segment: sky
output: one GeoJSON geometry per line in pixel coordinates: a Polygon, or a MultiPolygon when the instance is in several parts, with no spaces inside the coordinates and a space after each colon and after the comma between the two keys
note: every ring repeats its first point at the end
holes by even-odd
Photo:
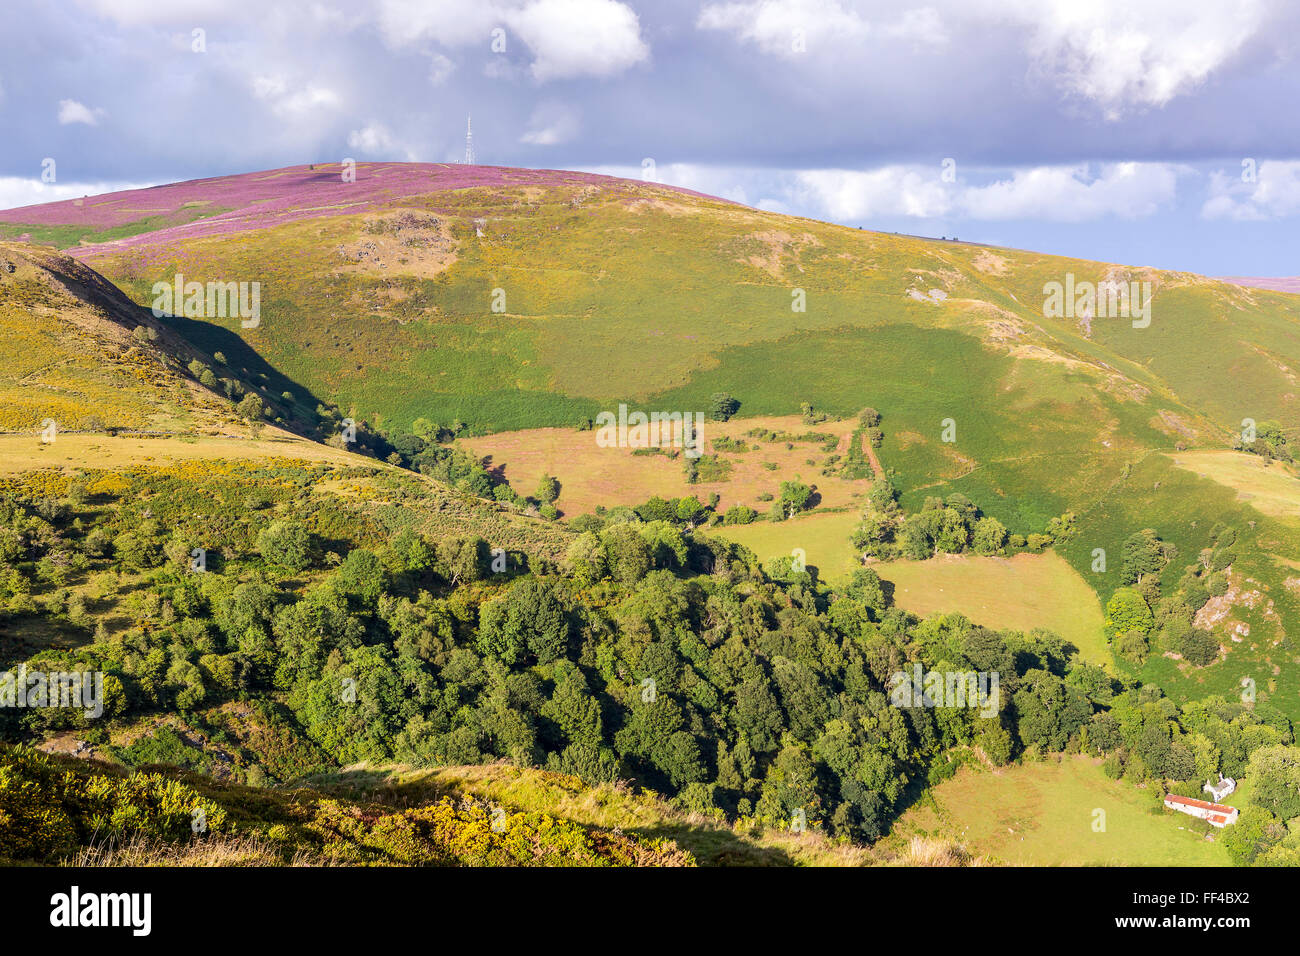
{"type": "Polygon", "coordinates": [[[0,32],[0,209],[137,186],[341,159],[461,161],[470,114],[477,162],[491,165],[590,170],[680,185],[767,209],[886,231],[957,238],[1101,260],[1219,275],[1300,275],[1300,3],[1277,0],[940,0],[923,4],[841,0],[5,0],[5,29],[0,32]]]}

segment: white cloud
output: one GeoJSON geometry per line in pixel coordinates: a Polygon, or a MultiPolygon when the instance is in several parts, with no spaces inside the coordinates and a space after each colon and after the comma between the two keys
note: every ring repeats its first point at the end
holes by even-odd
{"type": "Polygon", "coordinates": [[[892,216],[931,218],[945,216],[952,208],[953,194],[939,179],[937,168],[924,170],[914,167],[891,166],[869,171],[829,170],[807,170],[796,175],[792,193],[800,203],[812,203],[832,219],[846,220],[892,216]]]}
{"type": "Polygon", "coordinates": [[[545,103],[535,109],[529,121],[529,129],[520,137],[520,141],[527,144],[547,146],[560,144],[572,140],[579,130],[580,125],[578,113],[569,107],[556,103],[545,103]]]}
{"type": "Polygon", "coordinates": [[[80,124],[95,126],[104,115],[104,111],[99,108],[92,109],[75,100],[67,99],[62,99],[59,104],[58,121],[61,125],[80,124]]]}
{"type": "MultiPolygon", "coordinates": [[[[1259,33],[1270,11],[1266,0],[1190,4],[1180,0],[1091,0],[1085,4],[1069,0],[1014,0],[1014,17],[1031,27],[1028,49],[1034,68],[1065,92],[1097,103],[1112,120],[1135,108],[1162,107],[1176,97],[1192,91],[1239,52],[1247,40],[1259,33]]],[[[993,2],[991,8],[1006,7],[1005,2],[993,2]]]]}
{"type": "Polygon", "coordinates": [[[960,211],[968,218],[980,220],[1030,219],[1063,222],[1091,221],[1112,216],[1124,219],[1145,218],[1176,199],[1178,177],[1183,168],[1173,164],[1126,162],[1101,165],[1096,176],[1087,165],[1071,167],[1055,166],[1016,170],[1011,178],[981,186],[964,188],[960,201],[960,211]]]}
{"type": "Polygon", "coordinates": [[[156,184],[152,183],[127,183],[45,183],[35,178],[11,177],[0,177],[0,210],[98,195],[113,192],[146,188],[156,184]]]}
{"type": "Polygon", "coordinates": [[[932,7],[918,8],[893,17],[882,10],[880,20],[869,19],[862,3],[845,5],[841,0],[739,0],[735,2],[705,4],[695,22],[698,29],[728,31],[742,41],[754,44],[765,53],[792,58],[805,55],[822,53],[827,48],[859,47],[870,37],[891,41],[906,40],[928,45],[942,46],[948,40],[940,14],[932,7]]]}
{"type": "Polygon", "coordinates": [[[358,130],[352,130],[348,135],[347,141],[350,148],[366,155],[391,159],[399,156],[404,157],[406,161],[416,161],[416,153],[381,123],[370,123],[358,130]]]}
{"type": "MultiPolygon", "coordinates": [[[[647,178],[647,168],[642,166],[608,165],[577,167],[580,171],[674,186],[748,205],[750,191],[766,189],[769,177],[747,170],[683,163],[655,163],[652,159],[647,178]]],[[[779,199],[761,199],[758,204],[773,203],[782,205],[779,199]]]]}
{"type": "Polygon", "coordinates": [[[255,97],[267,101],[275,114],[284,117],[293,117],[309,112],[324,109],[332,109],[340,105],[341,100],[337,93],[327,87],[311,84],[293,89],[282,75],[261,75],[253,77],[251,85],[255,97]]]}
{"type": "Polygon", "coordinates": [[[532,68],[533,76],[540,81],[585,75],[606,76],[617,74],[647,59],[650,51],[641,38],[638,15],[628,6],[615,0],[536,0],[524,7],[511,21],[520,36],[536,55],[532,68]]]}
{"type": "Polygon", "coordinates": [[[532,54],[531,73],[538,82],[582,76],[614,76],[648,59],[650,50],[641,37],[639,18],[628,4],[619,0],[441,0],[435,4],[419,0],[381,0],[377,14],[381,32],[390,46],[402,48],[429,38],[447,47],[477,47],[486,54],[492,49],[494,29],[504,30],[505,55],[512,53],[514,43],[522,43],[532,54]]]}
{"type": "MultiPolygon", "coordinates": [[[[1194,4],[1179,0],[933,0],[930,5],[898,13],[895,0],[721,0],[703,3],[696,21],[697,29],[724,31],[766,53],[796,60],[801,42],[812,64],[831,56],[840,68],[864,69],[864,52],[891,48],[901,41],[928,48],[951,47],[966,59],[960,48],[1004,39],[1020,45],[1030,75],[1070,97],[1098,105],[1106,117],[1115,120],[1131,110],[1163,107],[1176,97],[1189,94],[1237,56],[1252,38],[1268,36],[1269,22],[1280,21],[1285,6],[1282,0],[1242,0],[1194,4]]],[[[1279,22],[1279,34],[1289,33],[1288,23],[1279,22]]]]}
{"type": "Polygon", "coordinates": [[[212,17],[228,11],[233,6],[242,6],[247,10],[253,9],[255,5],[251,0],[244,0],[243,4],[230,0],[170,0],[166,3],[159,3],[154,0],[78,0],[80,6],[100,16],[124,25],[147,25],[165,23],[190,22],[196,17],[212,17]]]}
{"type": "Polygon", "coordinates": [[[765,191],[779,199],[763,199],[757,204],[766,208],[795,208],[836,221],[901,218],[994,221],[1017,220],[1064,222],[1093,221],[1110,217],[1132,219],[1152,216],[1175,201],[1179,176],[1189,173],[1184,167],[1161,163],[1121,163],[1101,165],[1095,173],[1087,166],[1049,166],[1010,170],[986,182],[973,184],[958,176],[957,182],[943,182],[941,166],[894,165],[868,170],[821,169],[784,172],[765,183],[765,191]]]}
{"type": "Polygon", "coordinates": [[[1242,173],[1230,175],[1221,171],[1210,176],[1209,197],[1202,206],[1201,217],[1208,219],[1227,219],[1241,221],[1257,221],[1300,215],[1300,161],[1263,161],[1258,164],[1253,183],[1245,177],[1245,166],[1242,173]]]}
{"type": "Polygon", "coordinates": [[[430,61],[429,82],[436,86],[444,84],[454,71],[456,67],[455,63],[443,54],[434,54],[430,61]]]}

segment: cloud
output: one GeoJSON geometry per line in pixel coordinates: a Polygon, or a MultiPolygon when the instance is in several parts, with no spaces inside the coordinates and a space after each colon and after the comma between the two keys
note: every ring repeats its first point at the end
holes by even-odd
{"type": "Polygon", "coordinates": [[[365,155],[387,158],[402,157],[407,161],[415,161],[417,157],[416,152],[407,144],[381,123],[370,123],[358,130],[352,130],[347,137],[348,147],[365,155]]]}
{"type": "Polygon", "coordinates": [[[810,203],[833,219],[844,221],[895,216],[934,218],[947,216],[953,207],[954,194],[940,179],[937,167],[923,170],[915,167],[889,166],[870,171],[810,170],[797,173],[791,192],[798,203],[810,203]]]}
{"type": "Polygon", "coordinates": [[[533,145],[547,146],[556,145],[571,141],[576,135],[580,126],[578,113],[570,107],[556,103],[545,103],[535,109],[529,121],[529,128],[520,138],[521,142],[533,145]]]}
{"type": "Polygon", "coordinates": [[[272,110],[278,116],[291,117],[322,109],[332,109],[342,104],[339,95],[332,89],[314,84],[307,84],[298,88],[291,88],[287,80],[281,75],[261,75],[253,78],[251,85],[254,96],[269,103],[272,110]]]}
{"type": "Polygon", "coordinates": [[[1234,176],[1217,170],[1210,177],[1209,196],[1201,208],[1201,217],[1211,220],[1262,221],[1300,215],[1300,161],[1264,161],[1259,163],[1256,171],[1252,160],[1243,161],[1242,172],[1234,176]]]}
{"type": "Polygon", "coordinates": [[[58,121],[60,125],[81,124],[93,126],[98,125],[99,119],[105,115],[102,109],[96,108],[92,110],[76,100],[62,99],[59,104],[58,121]]]}
{"type": "Polygon", "coordinates": [[[538,81],[586,75],[610,77],[648,59],[649,49],[641,38],[637,13],[623,3],[612,0],[537,0],[523,8],[511,21],[523,40],[536,54],[531,71],[538,81]]]}
{"type": "Polygon", "coordinates": [[[1259,33],[1270,11],[1264,0],[1242,0],[1232,3],[1187,4],[1181,0],[1091,0],[1086,4],[1068,0],[1016,0],[1013,16],[1030,26],[1031,32],[1027,46],[1034,68],[1064,92],[1097,103],[1109,119],[1117,119],[1131,109],[1163,107],[1176,97],[1191,92],[1240,52],[1247,41],[1259,33]]]}
{"type": "Polygon", "coordinates": [[[438,86],[445,83],[455,70],[456,66],[452,60],[441,54],[435,54],[430,58],[429,80],[432,85],[438,86]]]}
{"type": "MultiPolygon", "coordinates": [[[[942,165],[894,164],[866,170],[828,169],[783,170],[730,168],[684,163],[663,163],[656,166],[654,180],[765,209],[814,216],[840,222],[893,219],[1078,223],[1112,218],[1135,219],[1153,216],[1176,200],[1178,178],[1193,175],[1188,167],[1162,163],[1120,163],[1099,165],[1053,166],[974,171],[983,182],[971,183],[959,172],[954,182],[944,182],[942,165]]],[[[642,169],[625,166],[586,167],[587,171],[635,179],[642,178],[642,169]]]]}
{"type": "Polygon", "coordinates": [[[1012,177],[982,186],[964,188],[960,201],[960,210],[965,217],[981,220],[1033,219],[1060,222],[1080,222],[1112,217],[1124,219],[1144,218],[1173,203],[1176,197],[1178,176],[1184,169],[1174,164],[1126,162],[1101,165],[1097,174],[1093,175],[1088,165],[1043,167],[1015,171],[1012,177]]]}
{"type": "Polygon", "coordinates": [[[380,0],[377,17],[381,32],[391,47],[403,49],[428,38],[446,47],[477,47],[486,53],[494,42],[504,42],[504,55],[512,53],[512,40],[518,38],[532,54],[531,75],[539,82],[586,76],[608,78],[649,59],[649,49],[641,36],[639,17],[629,5],[619,0],[443,0],[432,4],[419,0],[380,0]],[[494,38],[493,30],[505,31],[494,38]]]}
{"type": "Polygon", "coordinates": [[[119,191],[146,188],[156,184],[152,183],[52,183],[45,183],[36,178],[14,177],[0,177],[0,211],[22,206],[40,204],[119,191]]]}
{"type": "Polygon", "coordinates": [[[939,46],[948,41],[941,16],[932,6],[907,11],[902,16],[874,21],[867,17],[861,3],[847,6],[840,0],[741,0],[737,2],[705,4],[695,22],[698,29],[730,32],[742,41],[756,46],[765,53],[792,58],[824,48],[860,46],[871,37],[892,41],[905,40],[939,46]]]}

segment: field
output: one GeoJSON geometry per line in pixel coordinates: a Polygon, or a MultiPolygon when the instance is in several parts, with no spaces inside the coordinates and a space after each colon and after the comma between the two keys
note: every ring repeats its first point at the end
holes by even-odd
{"type": "Polygon", "coordinates": [[[843,582],[860,563],[849,542],[849,535],[860,521],[859,512],[855,510],[816,513],[781,522],[762,521],[742,526],[714,526],[707,533],[726,538],[748,547],[764,562],[775,557],[788,556],[796,547],[804,550],[806,563],[818,569],[820,579],[832,584],[843,582]]]}
{"type": "Polygon", "coordinates": [[[1300,482],[1293,470],[1279,462],[1269,462],[1259,456],[1231,451],[1202,450],[1181,452],[1172,456],[1173,462],[1179,466],[1237,491],[1237,500],[1248,503],[1263,514],[1292,521],[1300,521],[1300,482]]]}
{"type": "MultiPolygon", "coordinates": [[[[1099,761],[1086,757],[1065,757],[990,771],[964,766],[955,777],[931,790],[932,798],[910,809],[893,829],[896,838],[917,834],[941,836],[961,842],[971,853],[986,854],[1011,865],[1038,866],[1124,865],[1133,866],[1230,866],[1230,861],[1222,845],[1201,835],[1209,827],[1189,817],[1159,808],[1160,792],[1139,789],[1125,780],[1113,781],[1103,774],[1099,761]],[[1093,829],[1096,809],[1104,811],[1104,832],[1093,829]]],[[[1245,792],[1239,790],[1225,802],[1240,806],[1245,792]]]]}
{"type": "Polygon", "coordinates": [[[715,454],[730,467],[726,480],[687,482],[682,454],[637,454],[630,448],[600,447],[595,431],[549,428],[503,433],[461,440],[462,446],[477,456],[485,457],[521,494],[531,494],[544,474],[558,477],[562,491],[556,505],[567,515],[589,513],[597,506],[637,505],[656,495],[667,498],[693,494],[705,501],[713,492],[719,495],[719,511],[741,502],[763,513],[771,506],[758,498],[763,494],[778,494],[780,481],[798,479],[816,487],[822,508],[846,507],[868,489],[868,480],[850,481],[822,474],[830,456],[838,453],[840,465],[858,420],[851,419],[807,425],[797,416],[734,419],[729,422],[706,421],[702,429],[704,457],[715,454]],[[744,433],[759,428],[800,437],[811,432],[833,436],[834,450],[828,452],[820,441],[760,441],[744,433]],[[717,451],[714,440],[725,438],[745,442],[749,451],[717,451]]]}
{"type": "Polygon", "coordinates": [[[1027,631],[1040,626],[1054,632],[1076,645],[1086,661],[1106,664],[1112,660],[1102,631],[1104,619],[1100,602],[1085,580],[1059,555],[1049,552],[1040,554],[1019,554],[1012,557],[941,556],[925,561],[900,561],[873,565],[882,578],[895,584],[894,603],[919,615],[960,612],[978,625],[1027,631]]]}
{"type": "MultiPolygon", "coordinates": [[[[979,625],[1027,631],[1037,627],[1046,628],[1071,641],[1088,661],[1109,665],[1111,657],[1102,632],[1103,612],[1096,594],[1087,583],[1061,556],[1049,552],[1041,554],[1019,554],[1010,558],[945,555],[922,561],[896,561],[871,565],[883,579],[894,584],[894,603],[918,615],[959,612],[979,625]]],[[[833,584],[845,580],[859,562],[848,540],[859,519],[856,510],[807,516],[780,523],[760,522],[745,526],[721,526],[709,531],[749,547],[762,560],[790,554],[795,547],[804,549],[807,563],[818,568],[821,579],[833,584]]]]}

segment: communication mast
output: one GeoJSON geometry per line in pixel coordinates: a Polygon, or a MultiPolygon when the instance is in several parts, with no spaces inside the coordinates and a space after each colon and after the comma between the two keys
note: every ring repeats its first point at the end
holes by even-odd
{"type": "Polygon", "coordinates": [[[465,152],[463,164],[468,165],[475,165],[475,159],[472,138],[472,132],[471,117],[467,113],[467,126],[465,152]]]}

